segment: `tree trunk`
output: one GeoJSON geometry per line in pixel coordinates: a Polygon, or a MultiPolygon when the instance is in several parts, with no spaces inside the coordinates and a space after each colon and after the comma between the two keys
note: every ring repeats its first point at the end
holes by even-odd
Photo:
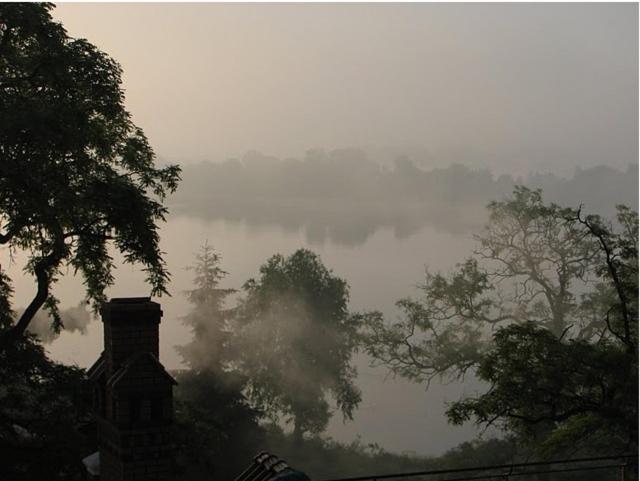
{"type": "Polygon", "coordinates": [[[5,349],[8,345],[13,343],[23,336],[29,324],[37,312],[44,304],[49,294],[49,286],[50,280],[46,270],[46,266],[42,264],[35,266],[35,272],[37,280],[37,293],[25,310],[16,324],[4,332],[0,334],[0,349],[5,349]]]}

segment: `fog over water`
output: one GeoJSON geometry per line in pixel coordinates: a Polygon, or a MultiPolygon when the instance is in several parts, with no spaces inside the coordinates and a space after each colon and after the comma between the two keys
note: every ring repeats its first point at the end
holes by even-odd
{"type": "MultiPolygon", "coordinates": [[[[177,195],[170,199],[171,215],[161,229],[161,246],[172,274],[171,297],[160,298],[164,314],[161,329],[161,359],[170,368],[181,367],[174,346],[187,343],[190,333],[179,321],[190,309],[182,292],[190,288],[192,274],[184,269],[206,239],[223,257],[222,268],[229,272],[223,286],[238,288],[272,255],[307,247],[318,253],[325,264],[350,284],[351,310],[377,309],[393,320],[396,300],[416,293],[425,269],[447,271],[472,252],[474,235],[485,221],[484,204],[507,194],[516,181],[543,188],[553,200],[607,214],[618,201],[638,206],[638,6],[633,4],[287,4],[61,4],[54,13],[73,36],[84,37],[114,57],[123,66],[128,108],[137,124],[145,130],[161,161],[181,163],[185,179],[177,195]]],[[[369,367],[367,357],[357,357],[363,400],[353,422],[343,425],[339,416],[333,419],[327,434],[348,442],[359,435],[390,450],[436,455],[477,434],[473,426],[451,427],[444,418],[444,404],[480,387],[472,379],[448,385],[433,384],[430,388],[387,377],[385,369],[369,367]]],[[[55,359],[88,367],[103,349],[100,321],[65,332],[47,347],[55,359]]],[[[109,297],[146,295],[149,290],[136,266],[119,267],[109,297]]],[[[24,256],[17,252],[8,272],[14,280],[16,307],[24,306],[36,289],[34,280],[21,274],[24,256]]],[[[81,281],[68,274],[54,287],[63,308],[75,308],[84,296],[81,281]]],[[[3,268],[8,265],[8,252],[0,251],[3,268]]]]}

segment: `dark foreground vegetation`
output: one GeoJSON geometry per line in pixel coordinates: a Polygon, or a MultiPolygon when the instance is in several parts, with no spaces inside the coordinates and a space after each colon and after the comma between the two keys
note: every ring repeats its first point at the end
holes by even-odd
{"type": "MultiPolygon", "coordinates": [[[[195,259],[193,288],[186,293],[192,307],[183,320],[193,331],[193,341],[179,348],[187,369],[177,374],[179,385],[175,407],[176,478],[187,480],[227,478],[239,473],[259,449],[270,449],[316,479],[385,472],[509,462],[513,460],[638,451],[638,216],[632,209],[618,205],[615,217],[603,218],[543,200],[541,191],[518,185],[488,205],[488,224],[477,234],[478,248],[449,273],[428,273],[417,296],[397,302],[403,317],[394,324],[377,312],[350,312],[348,283],[329,270],[313,252],[302,249],[287,256],[275,254],[237,292],[225,285],[220,255],[206,244],[195,259]],[[322,436],[334,413],[350,421],[361,401],[351,356],[359,350],[400,376],[427,385],[433,378],[457,378],[468,373],[486,381],[486,391],[451,404],[447,413],[451,423],[473,422],[500,427],[504,438],[466,443],[435,460],[389,453],[364,441],[341,445],[322,436]]],[[[152,294],[165,293],[170,281],[159,245],[158,224],[166,216],[165,197],[178,186],[178,167],[155,167],[153,151],[124,108],[119,65],[88,42],[69,38],[62,27],[52,21],[48,4],[1,4],[0,17],[0,244],[7,252],[26,251],[25,273],[33,276],[36,294],[24,310],[14,310],[12,281],[0,266],[0,480],[80,479],[80,459],[95,450],[95,427],[85,370],[51,361],[30,326],[42,308],[48,312],[54,329],[64,328],[54,291],[55,281],[69,269],[83,276],[87,299],[97,309],[113,281],[113,260],[107,248],[113,245],[128,262],[143,265],[152,294]]],[[[409,195],[420,190],[398,187],[409,195]]],[[[397,169],[413,169],[405,161],[397,169]]]]}

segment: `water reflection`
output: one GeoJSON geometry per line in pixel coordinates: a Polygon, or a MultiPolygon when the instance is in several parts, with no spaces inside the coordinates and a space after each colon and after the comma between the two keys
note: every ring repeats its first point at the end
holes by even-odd
{"type": "Polygon", "coordinates": [[[300,159],[280,159],[249,151],[242,159],[234,159],[223,162],[206,162],[184,166],[183,181],[176,195],[170,199],[172,212],[177,215],[207,220],[221,220],[231,223],[240,223],[257,230],[274,226],[289,234],[302,232],[307,244],[315,246],[331,243],[354,247],[363,245],[378,229],[390,229],[399,241],[418,234],[422,228],[430,226],[447,233],[466,235],[478,230],[486,220],[485,206],[489,202],[509,195],[517,183],[543,189],[545,199],[567,206],[584,205],[588,211],[611,216],[617,203],[624,203],[637,209],[637,165],[630,165],[626,172],[605,166],[576,170],[571,178],[562,178],[550,173],[533,173],[524,178],[515,178],[509,175],[494,176],[488,169],[472,169],[458,163],[448,167],[429,169],[421,167],[406,157],[398,157],[389,165],[372,162],[363,151],[355,149],[338,149],[333,151],[313,150],[300,159]]]}
{"type": "Polygon", "coordinates": [[[468,235],[480,228],[486,219],[484,204],[456,205],[441,203],[412,203],[352,202],[346,203],[332,200],[317,202],[301,199],[291,200],[273,199],[258,201],[231,202],[225,199],[212,198],[205,203],[171,205],[172,212],[177,216],[208,221],[221,220],[230,224],[243,225],[256,235],[275,226],[286,234],[303,233],[305,244],[316,247],[329,243],[353,247],[362,246],[378,229],[389,229],[397,240],[406,239],[417,234],[426,226],[431,226],[441,231],[456,235],[468,235]]]}

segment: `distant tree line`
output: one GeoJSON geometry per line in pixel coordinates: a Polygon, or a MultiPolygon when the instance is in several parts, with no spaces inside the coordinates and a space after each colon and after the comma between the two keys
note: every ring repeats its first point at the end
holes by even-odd
{"type": "Polygon", "coordinates": [[[506,175],[495,175],[487,169],[475,169],[459,164],[433,169],[418,165],[409,157],[399,157],[384,165],[371,161],[363,151],[356,149],[338,149],[333,151],[311,150],[302,159],[280,159],[251,151],[240,159],[184,165],[182,175],[184,188],[171,198],[172,212],[178,215],[208,219],[219,219],[259,226],[277,226],[286,231],[303,231],[308,245],[322,244],[327,241],[352,246],[361,245],[380,228],[391,229],[397,238],[405,238],[418,232],[427,225],[455,234],[470,234],[481,228],[486,218],[484,207],[488,202],[509,196],[516,184],[543,190],[547,199],[562,205],[577,205],[582,202],[588,211],[609,217],[615,216],[615,204],[624,204],[637,209],[637,163],[624,171],[605,166],[576,170],[570,179],[551,174],[532,173],[523,178],[506,175]]]}
{"type": "MultiPolygon", "coordinates": [[[[419,166],[411,158],[400,156],[392,161],[390,166],[381,165],[367,158],[366,152],[356,149],[337,149],[331,151],[311,150],[302,158],[281,159],[256,152],[249,152],[240,159],[232,159],[220,162],[205,162],[183,166],[183,189],[172,198],[181,212],[201,206],[204,213],[222,199],[233,200],[233,205],[225,204],[229,216],[244,206],[267,200],[302,199],[323,202],[339,201],[393,203],[432,202],[442,203],[481,204],[509,195],[516,184],[543,190],[547,199],[563,205],[573,205],[582,201],[590,211],[612,215],[611,206],[622,203],[637,208],[637,186],[638,164],[629,165],[627,172],[603,165],[585,169],[577,168],[572,178],[563,178],[551,173],[532,173],[522,178],[504,174],[495,176],[489,169],[474,169],[461,164],[453,164],[448,167],[429,169],[419,166]]],[[[223,208],[215,213],[225,213],[223,208]]]]}

